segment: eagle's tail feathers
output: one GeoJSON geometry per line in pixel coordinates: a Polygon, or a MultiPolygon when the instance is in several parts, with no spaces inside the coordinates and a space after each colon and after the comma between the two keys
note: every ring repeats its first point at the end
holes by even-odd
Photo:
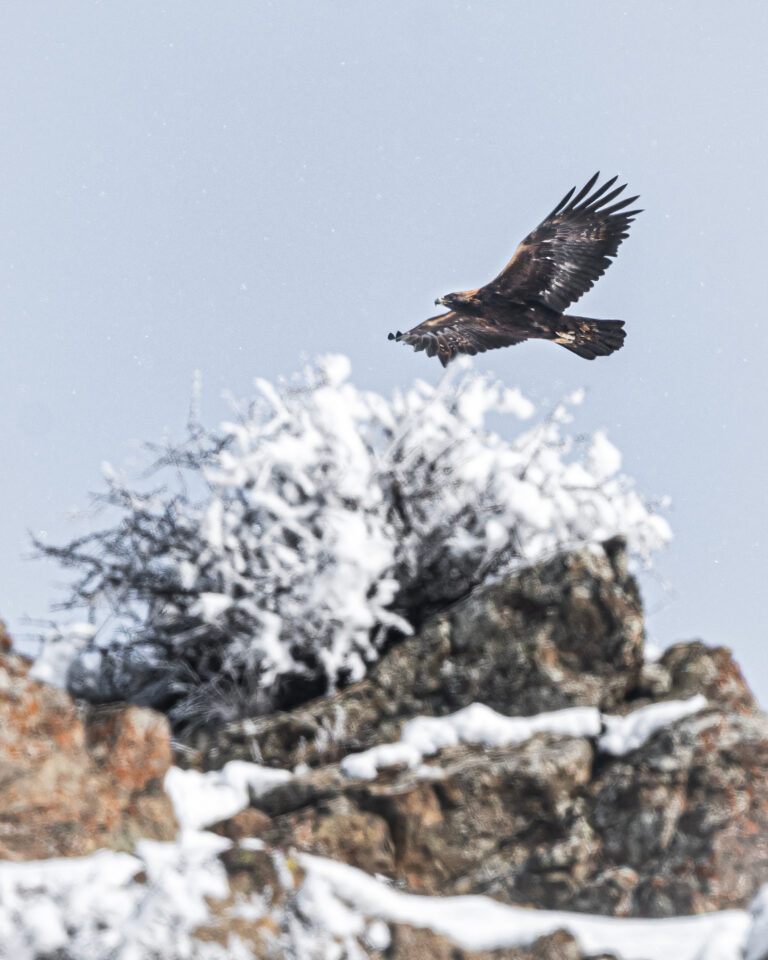
{"type": "Polygon", "coordinates": [[[567,322],[563,331],[558,330],[558,335],[553,339],[582,358],[592,360],[599,356],[607,356],[622,348],[625,337],[624,320],[599,320],[580,317],[566,316],[561,318],[567,322]]]}

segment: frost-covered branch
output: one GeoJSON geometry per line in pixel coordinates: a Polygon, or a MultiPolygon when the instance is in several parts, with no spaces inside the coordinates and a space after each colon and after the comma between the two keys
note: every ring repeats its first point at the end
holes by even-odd
{"type": "MultiPolygon", "coordinates": [[[[57,548],[38,544],[40,551],[79,572],[65,606],[87,608],[94,623],[109,613],[111,633],[80,631],[70,653],[69,689],[90,699],[129,698],[164,708],[178,725],[215,722],[293,704],[361,677],[393,634],[407,634],[432,612],[455,601],[486,580],[554,552],[624,534],[635,559],[644,563],[671,536],[665,520],[647,507],[620,470],[620,456],[602,432],[579,444],[564,432],[578,395],[570,398],[538,425],[511,438],[485,428],[490,412],[528,419],[534,408],[519,392],[455,366],[436,389],[421,381],[389,400],[351,385],[347,358],[332,355],[307,368],[300,380],[276,386],[258,379],[256,399],[217,429],[207,430],[191,415],[187,440],[177,447],[152,448],[152,478],[164,478],[164,486],[141,492],[106,468],[106,490],[98,499],[115,513],[114,525],[57,548]]],[[[67,634],[62,628],[45,652],[60,664],[67,634]]]]}

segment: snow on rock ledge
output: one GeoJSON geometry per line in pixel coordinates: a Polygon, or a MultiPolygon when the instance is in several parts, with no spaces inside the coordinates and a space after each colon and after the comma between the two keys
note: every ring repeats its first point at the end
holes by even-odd
{"type": "Polygon", "coordinates": [[[256,797],[293,776],[290,772],[243,761],[230,761],[221,770],[206,773],[172,767],[165,776],[165,788],[172,801],[180,827],[186,829],[197,830],[228,818],[246,807],[256,797]]]}
{"type": "Polygon", "coordinates": [[[703,695],[699,694],[685,701],[669,701],[651,704],[640,708],[624,716],[618,717],[603,715],[602,720],[606,729],[598,741],[598,747],[602,752],[617,756],[622,756],[641,746],[658,731],[686,717],[701,711],[707,707],[707,700],[703,695]]]}
{"type": "Polygon", "coordinates": [[[535,910],[503,904],[482,896],[431,898],[401,892],[351,866],[304,854],[298,859],[308,874],[303,897],[322,904],[329,912],[334,899],[354,915],[380,919],[390,923],[405,923],[442,933],[463,948],[476,951],[529,946],[538,938],[562,929],[572,933],[585,953],[613,953],[622,960],[723,960],[742,960],[744,946],[750,936],[752,921],[748,911],[734,910],[699,916],[659,920],[613,918],[555,911],[535,910]]]}
{"type": "MultiPolygon", "coordinates": [[[[159,957],[170,960],[199,956],[192,931],[211,917],[206,898],[226,899],[230,891],[225,869],[216,856],[230,843],[212,834],[185,833],[175,842],[140,841],[134,856],[105,849],[85,858],[54,859],[23,863],[0,863],[0,956],[9,960],[31,960],[60,951],[72,960],[144,960],[159,957]]],[[[211,960],[228,960],[237,956],[243,960],[253,956],[249,953],[231,954],[208,946],[205,956],[211,960]]]]}
{"type": "Polygon", "coordinates": [[[731,910],[705,915],[664,920],[623,919],[509,906],[483,896],[427,897],[404,893],[357,869],[323,858],[300,854],[297,860],[305,875],[298,888],[281,858],[271,880],[279,886],[281,875],[288,889],[255,891],[232,904],[227,874],[217,856],[231,843],[209,833],[184,832],[176,843],[141,842],[135,856],[105,850],[82,859],[0,864],[0,957],[28,960],[63,950],[71,960],[276,960],[361,960],[388,945],[390,924],[407,924],[441,933],[469,952],[531,946],[539,938],[563,929],[573,935],[584,953],[609,953],[624,960],[742,960],[747,945],[746,960],[761,960],[768,945],[763,913],[768,888],[757,897],[751,910],[731,910]],[[214,921],[212,902],[229,903],[233,924],[224,943],[198,938],[198,932],[214,921]],[[255,921],[267,934],[258,946],[241,937],[255,921]]]}
{"type": "Polygon", "coordinates": [[[671,701],[647,705],[625,716],[603,715],[594,707],[578,707],[526,717],[511,717],[503,715],[480,703],[473,704],[447,717],[417,717],[405,723],[399,742],[379,745],[361,753],[348,755],[341,762],[341,772],[349,777],[372,780],[381,769],[402,764],[412,769],[418,767],[424,757],[433,755],[443,748],[461,743],[498,747],[521,743],[539,733],[550,733],[576,737],[598,737],[597,743],[600,750],[615,756],[623,755],[639,747],[660,729],[707,707],[706,697],[698,695],[686,701],[671,701]]]}

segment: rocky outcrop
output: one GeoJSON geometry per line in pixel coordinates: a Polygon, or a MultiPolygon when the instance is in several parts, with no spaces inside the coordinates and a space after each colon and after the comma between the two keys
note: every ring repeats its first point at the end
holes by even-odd
{"type": "MultiPolygon", "coordinates": [[[[426,895],[484,894],[506,904],[623,917],[668,917],[746,907],[768,878],[768,719],[759,711],[729,651],[695,642],[677,644],[652,663],[644,661],[642,606],[620,540],[604,547],[553,559],[475,593],[387,653],[363,682],[292,711],[232,725],[177,747],[176,764],[213,772],[232,760],[252,760],[295,772],[251,793],[251,804],[211,828],[232,842],[216,862],[226,875],[224,894],[208,897],[209,915],[194,931],[195,941],[227,952],[234,938],[258,958],[313,957],[285,947],[307,927],[327,892],[314,899],[302,887],[311,853],[349,864],[384,880],[384,888],[426,895]],[[347,755],[399,740],[406,723],[417,716],[442,717],[479,702],[513,718],[573,707],[598,708],[603,714],[630,715],[640,707],[704,694],[707,705],[641,737],[620,755],[612,754],[594,726],[587,735],[546,732],[492,747],[467,738],[408,762],[396,751],[371,780],[351,776],[347,755]]],[[[176,828],[161,782],[171,757],[167,723],[157,713],[121,704],[82,711],[62,692],[30,681],[25,664],[5,649],[0,654],[0,858],[17,859],[79,854],[104,846],[130,850],[137,836],[170,840],[176,828]]],[[[430,930],[368,916],[338,956],[393,960],[588,960],[572,934],[560,929],[522,947],[473,953],[430,930]]]]}
{"type": "Polygon", "coordinates": [[[593,551],[557,558],[477,593],[390,652],[363,683],[287,714],[231,726],[200,750],[204,767],[238,755],[285,766],[308,765],[304,773],[272,789],[221,829],[230,836],[254,834],[273,847],[321,854],[391,878],[414,892],[433,894],[485,893],[507,902],[550,908],[633,916],[663,917],[746,905],[768,876],[768,728],[728,651],[694,643],[674,645],[658,662],[644,663],[642,613],[634,580],[627,574],[622,544],[612,541],[602,555],[593,551]],[[457,746],[446,749],[419,771],[390,766],[371,783],[343,777],[337,761],[348,753],[397,739],[405,721],[418,714],[441,716],[478,700],[505,714],[531,714],[578,705],[592,705],[620,715],[651,703],[705,693],[710,707],[659,732],[626,757],[609,757],[589,738],[544,734],[510,747],[457,746]]]}
{"type": "Polygon", "coordinates": [[[27,662],[11,652],[7,638],[0,649],[0,859],[25,860],[85,854],[104,846],[130,850],[137,838],[171,839],[177,830],[173,811],[161,784],[172,759],[167,721],[161,714],[133,706],[122,705],[81,712],[65,692],[29,679],[27,662]]]}
{"type": "Polygon", "coordinates": [[[672,916],[746,905],[768,878],[768,721],[762,716],[725,715],[715,708],[686,719],[661,732],[625,758],[605,759],[587,739],[540,735],[519,746],[506,748],[457,747],[442,751],[427,771],[391,770],[370,783],[344,779],[336,769],[325,768],[275,788],[257,802],[259,810],[249,809],[218,828],[229,837],[256,835],[275,848],[300,850],[344,861],[369,872],[387,875],[414,892],[449,895],[484,893],[507,902],[620,916],[672,916]]]}

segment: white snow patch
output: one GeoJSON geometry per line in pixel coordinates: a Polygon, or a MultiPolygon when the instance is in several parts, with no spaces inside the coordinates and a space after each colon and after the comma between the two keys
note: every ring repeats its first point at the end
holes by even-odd
{"type": "Polygon", "coordinates": [[[757,894],[750,905],[750,913],[752,920],[752,924],[744,952],[744,960],[761,960],[768,955],[768,885],[764,885],[757,894]]]}
{"type": "Polygon", "coordinates": [[[367,928],[365,934],[366,943],[373,949],[380,950],[384,950],[388,948],[391,942],[391,934],[388,926],[383,920],[374,920],[367,928]]]}
{"type": "Polygon", "coordinates": [[[216,835],[184,832],[175,843],[139,842],[135,856],[106,850],[81,858],[65,858],[23,863],[0,862],[0,955],[17,960],[34,960],[39,954],[62,949],[73,960],[144,960],[151,957],[226,960],[242,955],[206,944],[204,948],[190,936],[195,927],[211,919],[206,897],[225,898],[229,891],[227,875],[217,856],[230,842],[216,835]],[[137,874],[144,873],[146,881],[138,882],[137,874]]]}
{"type": "Polygon", "coordinates": [[[603,719],[607,729],[598,742],[599,749],[606,753],[616,756],[624,755],[640,746],[659,730],[707,707],[707,700],[703,695],[699,694],[689,699],[682,701],[670,701],[651,704],[622,717],[605,715],[603,719]]]}
{"type": "Polygon", "coordinates": [[[68,938],[62,915],[53,901],[38,898],[31,901],[25,911],[25,921],[29,928],[31,935],[31,945],[35,951],[45,954],[50,953],[66,946],[68,938]]]}
{"type": "Polygon", "coordinates": [[[324,374],[329,384],[333,386],[338,386],[348,379],[351,373],[351,364],[350,360],[346,355],[340,354],[328,354],[318,358],[317,364],[324,374]]]}
{"type": "Polygon", "coordinates": [[[202,592],[199,596],[198,602],[192,608],[192,613],[200,615],[204,621],[211,623],[216,622],[223,612],[232,606],[233,602],[232,598],[224,594],[211,592],[202,592]]]}
{"type": "Polygon", "coordinates": [[[620,452],[607,438],[606,434],[602,431],[597,431],[593,436],[590,444],[587,459],[590,471],[598,480],[603,480],[617,473],[621,467],[622,458],[620,452]]]}
{"type": "MultiPolygon", "coordinates": [[[[626,919],[556,911],[538,910],[506,905],[482,896],[428,897],[400,892],[348,865],[301,853],[297,859],[307,872],[302,907],[317,917],[326,911],[333,917],[336,930],[342,925],[335,919],[341,912],[332,906],[334,899],[357,914],[391,923],[405,923],[435,931],[448,937],[464,949],[479,951],[528,946],[540,937],[564,928],[572,934],[586,953],[613,953],[625,960],[740,960],[749,933],[751,918],[746,911],[736,910],[672,919],[626,919]]],[[[347,914],[342,914],[348,930],[353,929],[347,914]]]]}
{"type": "Polygon", "coordinates": [[[596,736],[600,731],[600,715],[596,708],[580,707],[544,713],[529,717],[511,717],[503,715],[482,703],[475,703],[447,717],[416,717],[404,725],[401,736],[402,741],[418,749],[424,757],[437,752],[440,748],[457,744],[461,742],[496,747],[520,743],[541,732],[549,732],[575,736],[596,736]]]}
{"type": "Polygon", "coordinates": [[[424,754],[414,746],[403,742],[396,742],[379,745],[359,753],[349,755],[341,761],[340,770],[346,777],[369,780],[375,779],[379,771],[396,766],[403,765],[413,769],[419,766],[424,754]]]}
{"type": "Polygon", "coordinates": [[[664,649],[657,644],[646,640],[644,644],[643,653],[645,663],[654,663],[659,661],[663,655],[664,649]]]}
{"type": "Polygon", "coordinates": [[[249,805],[251,797],[260,795],[279,783],[284,782],[292,777],[291,771],[266,767],[245,761],[230,761],[220,771],[202,772],[171,767],[165,776],[165,788],[172,802],[177,819],[182,829],[198,830],[232,816],[249,805]]]}
{"type": "Polygon", "coordinates": [[[707,704],[706,697],[698,695],[688,700],[657,703],[639,709],[623,717],[601,714],[595,707],[577,707],[525,717],[511,717],[498,713],[486,705],[475,703],[451,715],[443,717],[417,716],[403,726],[400,741],[379,745],[344,758],[339,766],[346,777],[373,780],[380,770],[402,764],[411,769],[418,769],[424,757],[432,756],[441,749],[462,743],[498,747],[521,743],[536,734],[546,732],[576,737],[598,737],[598,749],[613,755],[623,755],[640,746],[658,730],[705,708],[707,704]]]}
{"type": "Polygon", "coordinates": [[[500,411],[513,413],[520,419],[529,419],[535,411],[535,407],[533,403],[523,395],[519,388],[507,388],[503,390],[499,407],[500,411]]]}
{"type": "Polygon", "coordinates": [[[251,838],[242,838],[239,842],[240,847],[245,850],[254,851],[260,851],[265,849],[265,845],[264,841],[256,837],[251,838]]]}

